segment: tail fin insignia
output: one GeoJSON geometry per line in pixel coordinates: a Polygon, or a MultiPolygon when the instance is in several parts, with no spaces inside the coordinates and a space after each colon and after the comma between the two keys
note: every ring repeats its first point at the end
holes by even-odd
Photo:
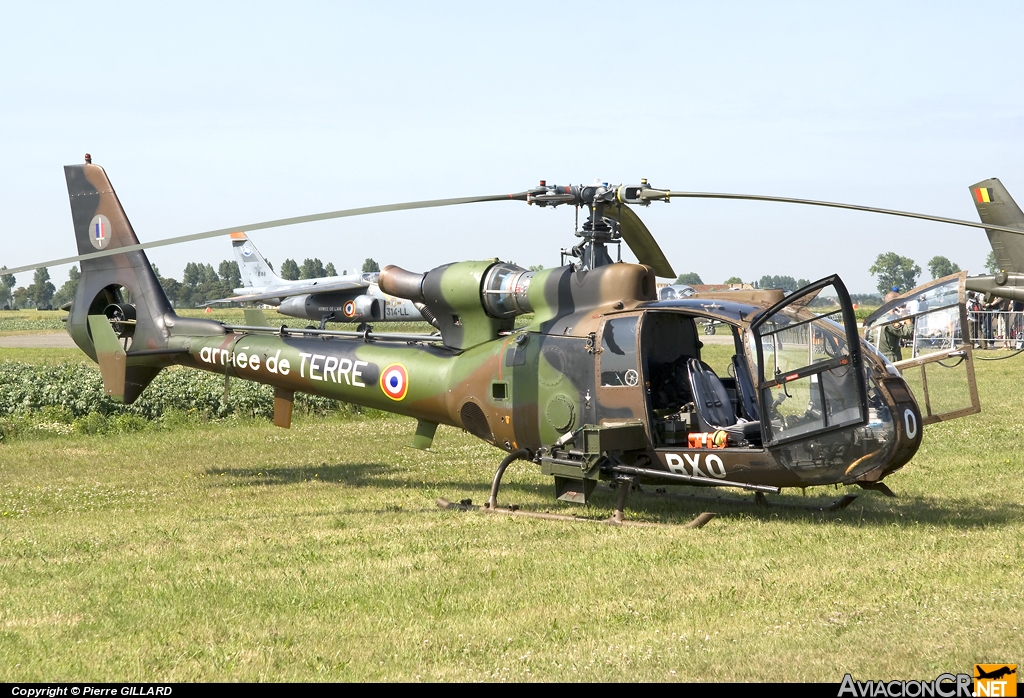
{"type": "Polygon", "coordinates": [[[90,229],[91,233],[90,240],[94,248],[103,249],[109,244],[110,238],[111,225],[109,219],[103,215],[96,215],[92,220],[90,224],[90,229]]]}
{"type": "Polygon", "coordinates": [[[281,283],[282,279],[277,276],[253,243],[244,232],[237,232],[230,235],[235,258],[245,287],[263,287],[274,284],[281,283]]]}

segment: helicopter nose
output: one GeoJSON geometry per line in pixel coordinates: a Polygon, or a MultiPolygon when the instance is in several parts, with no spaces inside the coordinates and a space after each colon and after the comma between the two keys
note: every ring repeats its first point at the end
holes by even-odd
{"type": "Polygon", "coordinates": [[[887,377],[884,382],[886,390],[892,399],[891,409],[897,438],[897,443],[891,459],[886,468],[886,473],[894,471],[909,461],[920,447],[923,429],[921,412],[903,377],[887,377]]]}

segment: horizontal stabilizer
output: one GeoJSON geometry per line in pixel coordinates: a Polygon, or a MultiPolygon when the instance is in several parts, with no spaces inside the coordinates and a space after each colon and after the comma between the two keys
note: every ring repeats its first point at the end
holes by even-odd
{"type": "Polygon", "coordinates": [[[252,327],[260,327],[271,326],[262,310],[257,308],[244,308],[244,314],[245,324],[252,327]]]}
{"type": "Polygon", "coordinates": [[[106,315],[88,315],[88,321],[89,329],[91,333],[104,386],[104,392],[114,400],[123,403],[125,390],[126,354],[106,315]]]}

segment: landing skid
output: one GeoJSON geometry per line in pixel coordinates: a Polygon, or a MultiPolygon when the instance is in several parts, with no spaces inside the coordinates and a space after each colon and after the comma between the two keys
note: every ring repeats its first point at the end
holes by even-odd
{"type": "Polygon", "coordinates": [[[691,495],[674,493],[666,493],[658,492],[660,496],[687,501],[701,501],[736,506],[753,506],[769,508],[776,508],[799,509],[812,512],[827,512],[845,509],[852,502],[857,499],[857,495],[847,494],[826,504],[818,505],[801,504],[794,502],[770,502],[763,493],[756,492],[753,498],[745,497],[733,497],[702,495],[695,494],[691,495]]]}
{"type": "Polygon", "coordinates": [[[703,512],[689,522],[679,525],[627,520],[622,517],[622,512],[619,508],[614,515],[606,519],[596,519],[543,512],[534,512],[521,509],[516,506],[492,508],[486,505],[482,506],[473,505],[471,500],[464,500],[459,503],[454,503],[440,497],[436,501],[438,508],[449,510],[466,511],[476,511],[484,513],[533,518],[544,520],[595,523],[616,526],[649,527],[678,527],[695,529],[702,527],[718,515],[712,512],[703,512]]]}
{"type": "MultiPolygon", "coordinates": [[[[603,520],[540,512],[531,512],[522,510],[515,504],[506,508],[498,506],[497,496],[503,476],[509,465],[517,460],[529,460],[533,454],[527,449],[518,449],[508,454],[500,463],[495,473],[488,501],[484,506],[474,506],[471,500],[462,500],[458,505],[440,497],[436,502],[441,509],[450,509],[516,516],[521,516],[546,520],[552,520],[597,523],[619,526],[634,526],[657,527],[669,525],[646,522],[625,520],[625,503],[630,490],[636,481],[634,477],[620,474],[615,480],[618,486],[615,508],[612,517],[603,520]]],[[[701,528],[718,514],[710,512],[704,512],[683,526],[685,528],[701,528]]]]}
{"type": "Polygon", "coordinates": [[[879,482],[861,483],[857,483],[864,489],[871,491],[876,491],[890,498],[896,498],[897,496],[885,483],[878,481],[879,482]]]}

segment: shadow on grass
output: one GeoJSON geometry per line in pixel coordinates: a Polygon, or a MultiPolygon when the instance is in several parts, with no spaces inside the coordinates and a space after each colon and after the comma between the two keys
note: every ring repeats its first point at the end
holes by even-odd
{"type": "MultiPolygon", "coordinates": [[[[407,477],[408,473],[397,466],[378,463],[343,463],[333,465],[248,468],[210,468],[204,472],[215,486],[221,483],[221,473],[225,475],[223,486],[256,486],[289,485],[304,482],[315,481],[352,487],[370,487],[384,489],[404,489],[424,487],[422,476],[407,477]]],[[[489,479],[469,482],[449,479],[432,478],[428,477],[427,486],[469,495],[486,500],[491,484],[489,479]]],[[[547,488],[543,485],[508,481],[502,484],[501,491],[545,496],[547,488]]]]}
{"type": "MultiPolygon", "coordinates": [[[[940,495],[934,497],[906,496],[890,499],[862,493],[845,509],[824,512],[783,506],[763,506],[756,503],[752,495],[724,494],[719,502],[704,499],[688,498],[682,488],[676,492],[657,494],[650,488],[641,493],[632,492],[627,500],[627,508],[638,512],[685,511],[681,518],[703,511],[716,511],[720,516],[800,522],[817,521],[821,523],[860,526],[889,526],[902,523],[927,524],[942,527],[965,529],[1024,522],[1024,506],[1015,502],[999,501],[981,503],[977,501],[940,495]],[[738,504],[729,500],[742,500],[738,504]]],[[[817,507],[825,505],[847,493],[858,494],[850,491],[837,490],[835,497],[788,495],[768,496],[769,503],[817,507]]],[[[611,502],[615,492],[604,489],[604,499],[611,502]]],[[[700,497],[714,497],[714,493],[695,492],[700,497]]]]}
{"type": "MultiPolygon", "coordinates": [[[[204,473],[209,477],[213,478],[223,474],[231,479],[224,482],[224,486],[261,486],[288,485],[317,480],[327,483],[340,483],[347,486],[358,487],[374,486],[391,487],[401,487],[403,483],[394,481],[388,474],[398,471],[397,467],[378,463],[348,463],[336,465],[242,468],[208,468],[204,473]]],[[[220,484],[220,480],[216,479],[213,484],[220,484]]]]}
{"type": "MultiPolygon", "coordinates": [[[[846,509],[824,512],[778,506],[758,506],[751,495],[726,493],[717,501],[686,497],[692,493],[701,497],[717,497],[714,492],[681,488],[660,495],[648,486],[642,492],[631,492],[626,502],[627,518],[683,524],[704,511],[715,511],[720,517],[801,522],[819,522],[824,525],[883,526],[904,523],[929,524],[942,527],[969,529],[1024,521],[1024,506],[1014,502],[1000,501],[986,503],[941,495],[933,497],[909,496],[888,499],[876,494],[861,493],[846,509]]],[[[421,476],[409,477],[397,466],[378,463],[344,463],[333,465],[213,469],[205,471],[214,486],[272,486],[314,481],[356,488],[413,489],[428,486],[443,493],[454,502],[468,497],[480,505],[486,501],[490,488],[490,480],[465,481],[448,478],[429,478],[425,486],[421,476]]],[[[519,504],[530,510],[570,514],[586,518],[608,516],[616,501],[616,492],[603,484],[595,490],[587,507],[555,501],[551,485],[504,481],[499,494],[499,505],[519,504]],[[516,497],[522,497],[532,503],[523,504],[516,497]]],[[[823,506],[845,493],[837,489],[835,497],[788,495],[768,496],[768,502],[823,506]]]]}

